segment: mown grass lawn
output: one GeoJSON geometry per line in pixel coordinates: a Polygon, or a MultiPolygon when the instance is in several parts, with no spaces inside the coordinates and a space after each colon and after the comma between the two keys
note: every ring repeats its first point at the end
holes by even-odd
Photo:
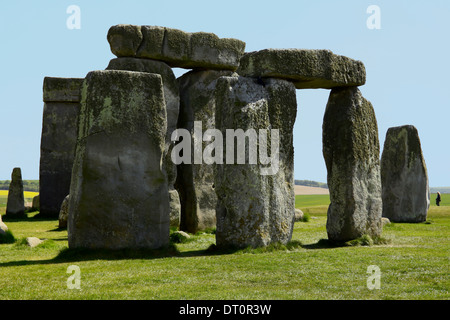
{"type": "Polygon", "coordinates": [[[449,261],[450,253],[450,207],[431,207],[426,224],[392,224],[385,227],[383,237],[389,240],[389,244],[369,246],[345,247],[334,247],[321,240],[327,238],[325,226],[327,205],[323,200],[310,198],[317,205],[300,208],[311,215],[309,222],[299,222],[295,224],[293,239],[302,243],[289,250],[285,249],[263,250],[243,250],[235,252],[219,252],[206,250],[215,242],[214,234],[199,234],[194,236],[192,241],[175,245],[178,251],[148,252],[80,252],[67,249],[67,231],[58,229],[58,222],[54,220],[40,220],[32,218],[33,212],[28,219],[5,222],[18,240],[15,244],[0,244],[0,299],[245,299],[450,299],[450,279],[449,261]],[[369,290],[367,285],[368,277],[367,268],[372,265],[378,266],[381,272],[379,289],[369,290]],[[68,289],[67,282],[70,275],[66,270],[71,264],[80,267],[80,289],[68,289]],[[29,236],[34,236],[47,240],[39,247],[29,248],[19,240],[29,236]]]}

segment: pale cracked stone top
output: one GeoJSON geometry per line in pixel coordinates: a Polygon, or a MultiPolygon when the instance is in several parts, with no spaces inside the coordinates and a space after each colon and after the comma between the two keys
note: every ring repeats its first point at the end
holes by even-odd
{"type": "Polygon", "coordinates": [[[278,78],[293,81],[297,89],[307,89],[318,88],[331,89],[336,87],[355,86],[360,86],[365,84],[366,78],[366,73],[364,65],[361,61],[354,60],[344,56],[337,55],[328,50],[286,49],[266,49],[264,50],[246,53],[241,59],[239,68],[236,72],[243,76],[269,78],[278,78]]]}
{"type": "Polygon", "coordinates": [[[163,27],[155,26],[116,25],[111,27],[108,32],[107,38],[111,48],[112,53],[118,57],[131,57],[152,59],[163,61],[172,67],[178,67],[190,69],[201,69],[236,70],[239,64],[240,59],[244,53],[245,49],[245,42],[236,39],[226,38],[220,38],[216,35],[212,33],[199,32],[195,33],[188,33],[180,30],[163,27]]]}

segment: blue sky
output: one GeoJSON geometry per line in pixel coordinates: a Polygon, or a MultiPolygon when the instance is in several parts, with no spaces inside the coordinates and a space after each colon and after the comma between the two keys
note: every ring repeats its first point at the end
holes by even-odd
{"type": "MultiPolygon", "coordinates": [[[[109,27],[116,24],[159,25],[193,32],[202,31],[215,33],[220,37],[231,37],[246,41],[246,51],[274,48],[330,49],[335,53],[363,61],[367,72],[367,84],[359,89],[373,105],[377,116],[381,149],[388,128],[406,124],[414,125],[418,129],[432,187],[450,186],[450,151],[448,138],[450,115],[449,64],[450,0],[417,1],[413,0],[367,1],[362,0],[276,1],[247,1],[243,0],[213,1],[140,1],[136,0],[118,1],[65,1],[61,0],[19,1],[2,2],[0,8],[1,60],[0,95],[0,130],[2,138],[0,156],[0,180],[9,180],[13,167],[21,167],[24,179],[39,179],[40,136],[42,125],[42,85],[44,76],[65,77],[84,77],[89,71],[105,69],[112,56],[106,38],[109,27]],[[65,12],[70,5],[78,5],[81,11],[81,29],[68,30],[66,22],[70,15],[65,12]],[[369,29],[365,23],[370,16],[366,10],[371,4],[380,7],[381,29],[369,29]]],[[[294,134],[295,160],[295,178],[326,182],[326,170],[322,154],[322,122],[329,90],[297,90],[298,110],[294,134]]],[[[178,76],[185,70],[175,70],[178,76]]]]}

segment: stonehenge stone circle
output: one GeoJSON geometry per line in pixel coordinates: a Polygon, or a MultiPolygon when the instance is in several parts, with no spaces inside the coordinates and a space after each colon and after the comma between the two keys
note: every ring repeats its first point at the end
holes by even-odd
{"type": "Polygon", "coordinates": [[[58,218],[61,205],[66,195],[69,193],[78,126],[78,118],[80,107],[80,92],[83,79],[77,78],[63,78],[45,77],[43,87],[43,98],[44,102],[41,144],[40,167],[39,172],[40,216],[52,218],[58,218]]]}
{"type": "Polygon", "coordinates": [[[89,72],[83,84],[78,140],[70,192],[68,226],[69,247],[101,248],[108,249],[139,248],[153,249],[167,246],[169,241],[169,194],[167,176],[163,166],[167,121],[164,93],[161,75],[148,73],[125,71],[108,70],[89,72]]]}
{"type": "MultiPolygon", "coordinates": [[[[277,171],[267,175],[262,175],[261,168],[265,166],[261,163],[251,164],[248,159],[245,164],[223,165],[216,165],[215,188],[218,198],[217,213],[216,245],[220,247],[251,247],[265,246],[275,242],[286,243],[291,240],[294,222],[295,199],[294,194],[292,132],[297,110],[295,88],[293,84],[285,80],[273,79],[267,79],[265,86],[258,83],[254,78],[240,77],[223,77],[218,80],[216,95],[216,127],[223,132],[227,129],[242,129],[245,133],[250,129],[258,130],[261,136],[261,130],[272,129],[279,130],[279,149],[274,151],[279,154],[279,167],[277,171]]],[[[246,159],[250,157],[251,141],[245,145],[246,159]]]]}
{"type": "Polygon", "coordinates": [[[257,77],[266,78],[270,77],[284,79],[294,82],[297,89],[303,89],[320,88],[331,89],[336,87],[364,85],[366,80],[366,71],[363,63],[344,56],[335,55],[329,50],[282,49],[266,49],[264,50],[247,53],[242,57],[237,73],[243,76],[257,77]]]}
{"type": "Polygon", "coordinates": [[[323,134],[323,152],[328,172],[331,204],[328,213],[327,230],[330,240],[351,240],[366,234],[377,237],[380,233],[382,208],[378,132],[373,106],[363,98],[357,87],[366,84],[366,71],[363,63],[325,50],[285,49],[268,49],[245,53],[245,42],[236,39],[220,38],[214,34],[203,32],[190,33],[166,27],[125,25],[110,27],[107,38],[111,51],[117,58],[112,59],[105,70],[89,72],[84,79],[44,78],[44,111],[41,144],[40,175],[41,215],[58,218],[64,198],[70,194],[64,205],[68,212],[67,222],[69,247],[114,249],[131,248],[159,248],[168,245],[170,225],[191,233],[216,227],[216,243],[218,247],[258,247],[277,242],[286,243],[291,240],[295,217],[293,128],[297,112],[296,89],[320,88],[332,89],[324,117],[323,134]],[[228,154],[214,150],[219,163],[197,163],[192,153],[189,161],[175,165],[171,154],[184,140],[173,140],[173,133],[182,128],[190,134],[190,149],[210,147],[202,133],[216,129],[224,135],[236,162],[228,163],[228,154]],[[171,68],[192,69],[177,80],[171,68]],[[232,140],[228,140],[227,132],[233,132],[232,140]],[[255,150],[258,157],[251,158],[255,150]],[[203,136],[197,136],[197,128],[203,136]]]}
{"type": "Polygon", "coordinates": [[[430,204],[430,192],[429,188],[427,170],[417,129],[411,125],[389,128],[386,135],[381,161],[381,172],[383,207],[383,216],[394,222],[425,222],[430,204]]]}
{"type": "Polygon", "coordinates": [[[23,217],[25,214],[24,197],[24,193],[22,176],[20,168],[14,168],[12,172],[11,178],[11,182],[9,188],[7,203],[6,212],[6,217],[23,217]]]}
{"type": "Polygon", "coordinates": [[[326,226],[329,240],[337,241],[348,241],[365,235],[374,236],[379,236],[382,230],[381,225],[382,207],[378,133],[376,117],[371,103],[365,99],[357,87],[337,88],[331,91],[324,117],[323,128],[323,153],[328,173],[328,182],[331,203],[328,210],[326,226]]]}
{"type": "MultiPolygon", "coordinates": [[[[183,163],[178,166],[177,188],[179,192],[182,204],[181,229],[191,233],[195,233],[200,230],[210,229],[216,227],[216,216],[217,196],[214,187],[214,166],[202,163],[195,164],[193,152],[190,163],[183,163]]],[[[231,76],[233,71],[203,70],[201,71],[192,71],[185,74],[178,79],[180,90],[180,108],[179,127],[188,130],[195,139],[194,124],[195,121],[201,121],[202,133],[207,130],[216,128],[215,116],[216,110],[215,100],[216,84],[218,79],[223,76],[231,76]]],[[[191,138],[191,147],[193,148],[195,142],[191,138]]],[[[202,146],[208,144],[202,140],[202,146]]]]}

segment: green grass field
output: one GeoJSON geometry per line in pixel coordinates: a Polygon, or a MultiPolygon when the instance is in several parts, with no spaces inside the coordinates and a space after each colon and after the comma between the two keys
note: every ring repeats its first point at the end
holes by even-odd
{"type": "Polygon", "coordinates": [[[296,222],[292,239],[301,244],[288,249],[284,247],[262,250],[250,249],[233,252],[218,252],[207,250],[215,241],[215,235],[206,233],[194,235],[191,241],[174,245],[177,251],[171,250],[152,252],[88,252],[67,250],[67,231],[58,229],[58,222],[54,220],[41,220],[32,218],[36,213],[29,214],[28,220],[5,221],[17,240],[14,244],[0,244],[0,299],[245,299],[416,299],[449,300],[450,296],[449,258],[450,250],[450,206],[431,206],[426,223],[412,224],[391,224],[385,227],[382,237],[389,241],[384,245],[334,247],[322,240],[327,238],[325,225],[328,200],[321,196],[296,196],[296,202],[303,211],[311,214],[310,222],[296,222]],[[380,270],[380,289],[369,290],[368,285],[368,266],[377,265],[380,270]],[[80,268],[80,290],[67,288],[70,275],[67,270],[73,264],[80,268]],[[43,244],[35,248],[26,247],[21,239],[30,236],[35,236],[45,240],[43,244]]]}

